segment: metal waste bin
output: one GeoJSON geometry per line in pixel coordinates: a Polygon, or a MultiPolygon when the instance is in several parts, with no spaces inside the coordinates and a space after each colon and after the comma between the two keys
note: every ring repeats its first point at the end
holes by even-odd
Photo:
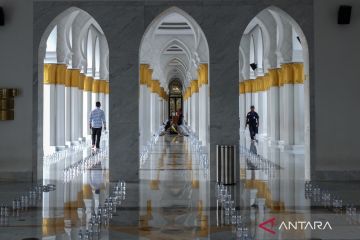
{"type": "Polygon", "coordinates": [[[217,170],[217,181],[218,183],[222,183],[228,185],[235,184],[235,168],[236,170],[235,161],[235,146],[233,145],[216,145],[217,170]]]}

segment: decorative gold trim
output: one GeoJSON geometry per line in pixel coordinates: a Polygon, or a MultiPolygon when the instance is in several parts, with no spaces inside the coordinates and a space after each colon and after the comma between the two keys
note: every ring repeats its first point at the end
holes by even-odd
{"type": "Polygon", "coordinates": [[[244,81],[245,89],[245,93],[251,93],[252,91],[252,80],[246,80],[244,81]]]}
{"type": "Polygon", "coordinates": [[[207,85],[208,83],[208,64],[200,64],[198,70],[198,88],[201,88],[202,85],[207,85]]]}
{"type": "Polygon", "coordinates": [[[283,86],[285,84],[292,84],[293,82],[293,78],[294,74],[292,64],[290,63],[286,64],[282,64],[281,67],[281,77],[280,86],[283,86]]]}
{"type": "Polygon", "coordinates": [[[140,64],[140,84],[142,85],[146,85],[147,83],[147,77],[149,66],[148,64],[140,64]]]}
{"type": "Polygon", "coordinates": [[[99,85],[99,92],[102,93],[106,94],[106,90],[107,86],[106,87],[107,83],[106,80],[100,80],[99,85]]]}
{"type": "Polygon", "coordinates": [[[56,74],[57,64],[44,64],[43,83],[46,84],[56,84],[56,74]]]}
{"type": "Polygon", "coordinates": [[[92,76],[86,76],[84,80],[84,91],[87,91],[91,92],[92,91],[92,87],[93,83],[94,80],[92,76]]]}
{"type": "Polygon", "coordinates": [[[78,88],[81,90],[84,90],[84,83],[86,76],[84,73],[80,73],[79,80],[78,88]]]}
{"type": "Polygon", "coordinates": [[[110,92],[110,90],[109,81],[106,81],[106,83],[105,94],[109,94],[110,92]]]}
{"type": "Polygon", "coordinates": [[[56,71],[56,84],[63,85],[65,84],[65,82],[67,66],[66,64],[57,64],[56,71]]]}
{"type": "Polygon", "coordinates": [[[149,68],[148,68],[145,75],[146,76],[145,80],[146,78],[146,84],[148,88],[150,88],[151,91],[152,85],[152,76],[153,70],[149,68]]]}
{"type": "Polygon", "coordinates": [[[100,93],[100,81],[102,80],[94,79],[92,83],[92,92],[95,93],[100,93]]]}
{"type": "Polygon", "coordinates": [[[79,87],[80,77],[80,69],[68,69],[70,76],[70,85],[67,87],[77,87],[77,88],[79,87]]]}
{"type": "Polygon", "coordinates": [[[269,78],[269,85],[270,87],[268,88],[273,87],[278,87],[279,85],[279,79],[280,69],[278,68],[274,68],[276,69],[270,69],[268,70],[269,78]]]}
{"type": "Polygon", "coordinates": [[[191,92],[192,94],[195,93],[199,92],[198,81],[199,80],[193,80],[190,82],[191,88],[191,92]]]}
{"type": "Polygon", "coordinates": [[[294,73],[294,84],[304,84],[305,79],[304,64],[302,63],[294,63],[293,65],[294,71],[293,69],[294,73]]]}
{"type": "Polygon", "coordinates": [[[245,92],[245,83],[244,82],[240,82],[239,85],[239,94],[244,94],[245,92]]]}

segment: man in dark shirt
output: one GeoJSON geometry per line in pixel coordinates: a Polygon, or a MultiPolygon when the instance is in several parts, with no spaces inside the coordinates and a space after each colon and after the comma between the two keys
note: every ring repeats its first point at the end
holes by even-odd
{"type": "Polygon", "coordinates": [[[255,136],[258,132],[259,122],[259,117],[257,113],[255,111],[255,107],[253,106],[251,106],[251,110],[248,114],[247,112],[246,121],[245,129],[248,124],[249,126],[249,128],[250,136],[253,142],[255,140],[255,136]]]}

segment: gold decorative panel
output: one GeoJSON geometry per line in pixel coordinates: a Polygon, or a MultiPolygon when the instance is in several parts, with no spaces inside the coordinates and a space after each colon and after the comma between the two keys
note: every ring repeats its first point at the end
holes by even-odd
{"type": "Polygon", "coordinates": [[[0,88],[0,120],[3,121],[10,120],[14,120],[14,109],[15,105],[14,102],[14,98],[19,95],[19,91],[18,89],[0,88]]]}

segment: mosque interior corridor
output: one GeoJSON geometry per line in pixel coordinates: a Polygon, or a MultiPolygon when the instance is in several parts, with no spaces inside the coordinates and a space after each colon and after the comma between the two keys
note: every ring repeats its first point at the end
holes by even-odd
{"type": "MultiPolygon", "coordinates": [[[[334,58],[347,44],[338,45],[332,42],[335,35],[342,35],[358,47],[359,37],[346,28],[339,34],[340,24],[322,26],[331,11],[317,4],[326,0],[300,0],[290,4],[288,0],[210,0],[153,0],[56,1],[44,0],[5,0],[10,9],[22,9],[23,13],[10,18],[10,26],[15,23],[24,33],[17,31],[5,45],[0,37],[0,52],[8,51],[2,47],[16,42],[16,51],[4,54],[6,61],[0,62],[0,71],[5,73],[0,88],[0,240],[113,240],[206,240],[291,240],[360,239],[360,170],[358,151],[359,115],[353,105],[358,95],[359,83],[357,70],[358,56],[353,45],[347,55],[357,59],[334,58]],[[324,40],[321,33],[330,30],[337,32],[324,40]],[[334,57],[323,49],[328,43],[334,57]],[[18,36],[24,36],[24,42],[19,43],[18,36]],[[29,79],[26,84],[17,79],[29,79]],[[344,118],[343,112],[352,113],[344,118]]],[[[8,28],[1,23],[2,9],[0,5],[0,30],[8,28]]],[[[330,7],[340,0],[329,0],[330,7]]]]}

